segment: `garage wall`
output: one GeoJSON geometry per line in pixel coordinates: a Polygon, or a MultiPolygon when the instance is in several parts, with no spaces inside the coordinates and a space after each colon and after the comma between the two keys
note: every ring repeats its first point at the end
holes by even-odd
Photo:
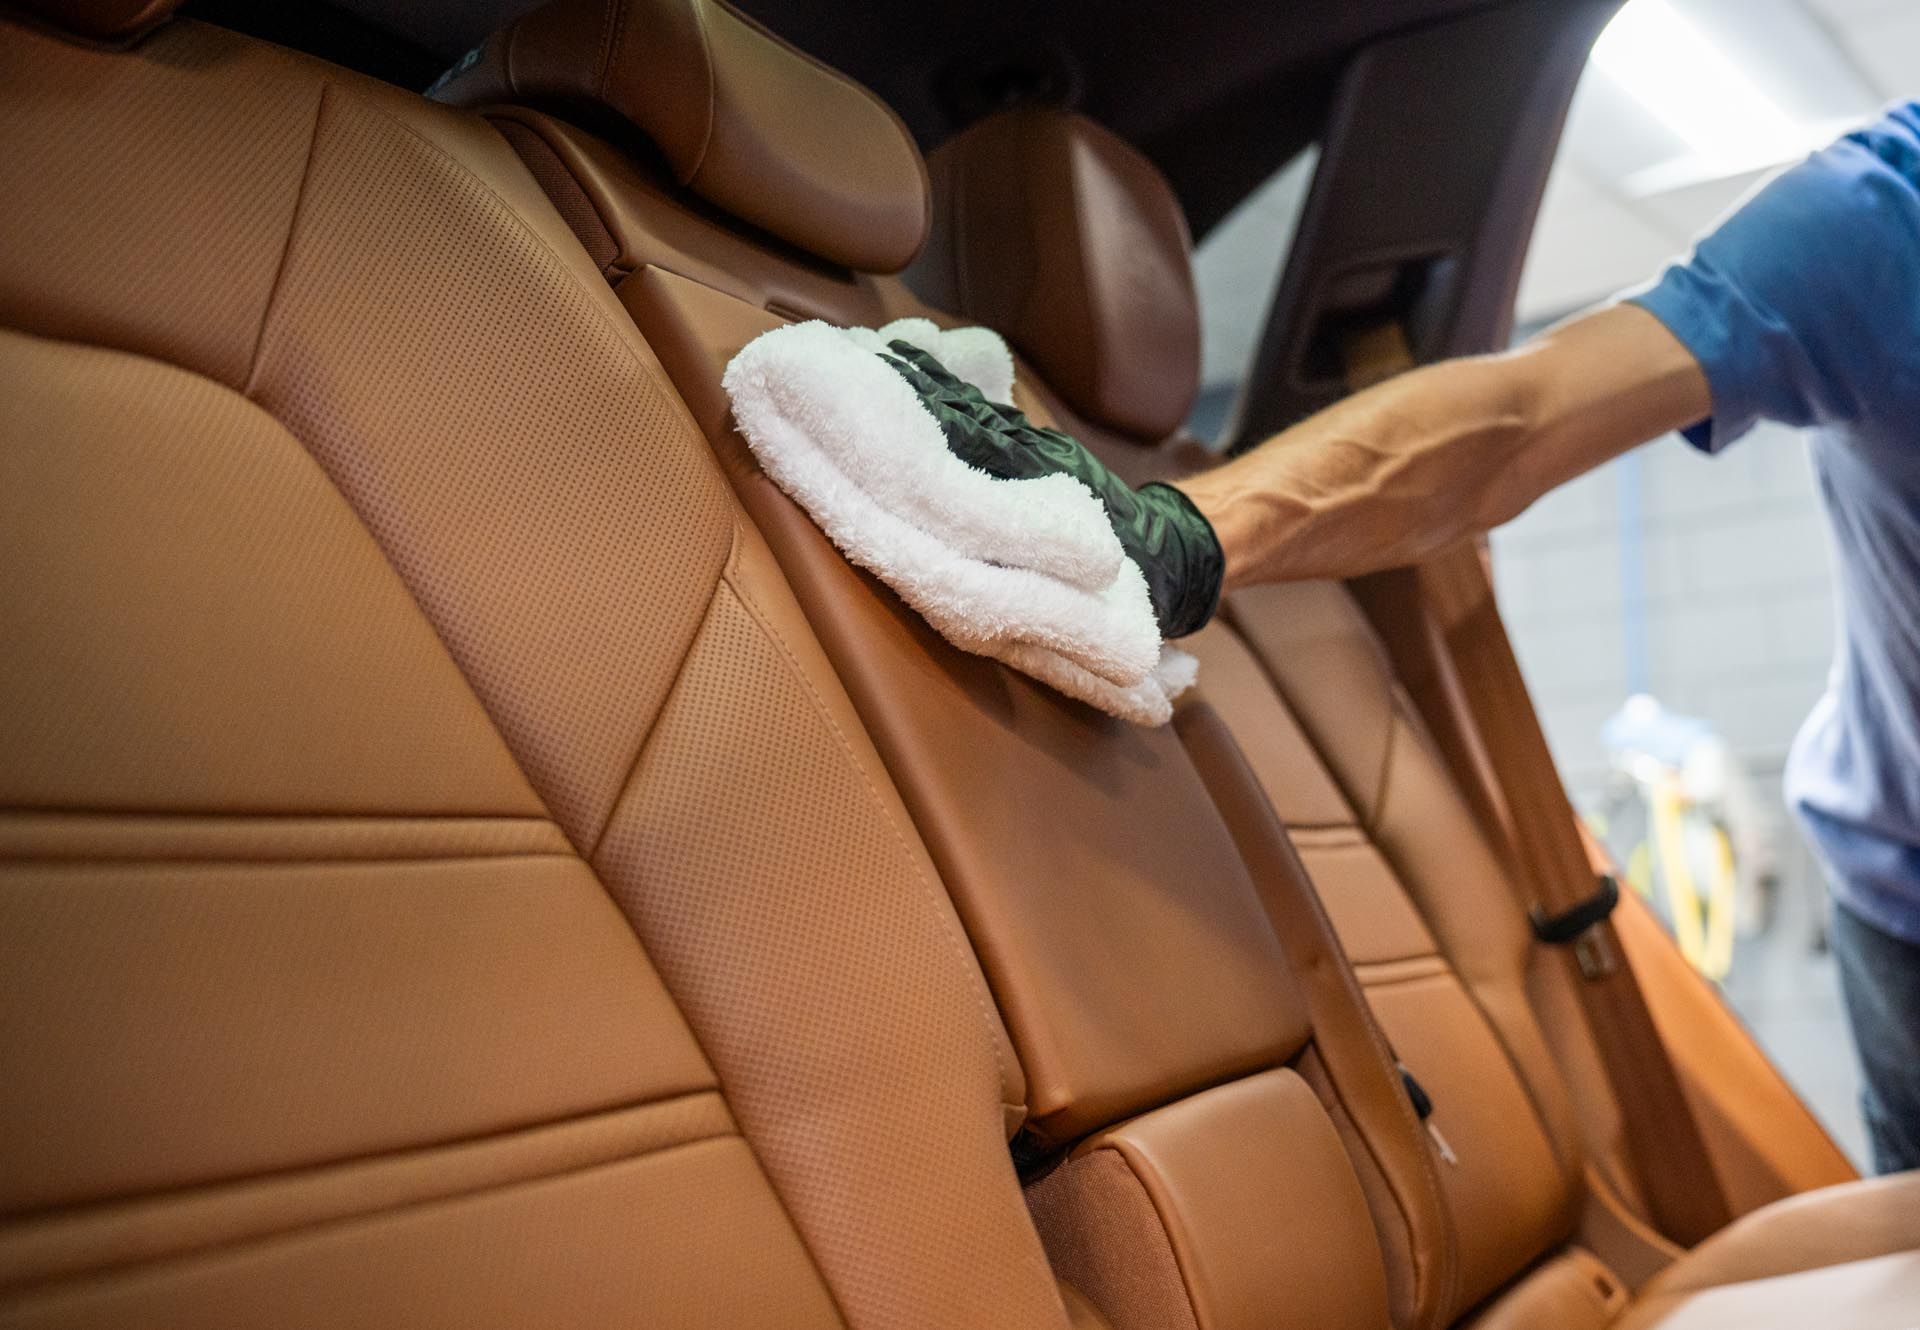
{"type": "Polygon", "coordinates": [[[1791,430],[1764,426],[1718,457],[1704,457],[1673,436],[1554,492],[1493,536],[1501,603],[1560,766],[1577,793],[1593,791],[1606,771],[1599,727],[1637,685],[1671,708],[1708,719],[1758,773],[1778,772],[1798,725],[1821,691],[1833,647],[1833,596],[1829,549],[1803,441],[1791,430]],[[1635,527],[1644,592],[1635,598],[1635,527]]]}

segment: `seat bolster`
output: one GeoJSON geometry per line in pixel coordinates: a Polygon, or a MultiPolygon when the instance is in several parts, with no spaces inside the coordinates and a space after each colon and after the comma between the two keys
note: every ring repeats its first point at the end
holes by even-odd
{"type": "Polygon", "coordinates": [[[1034,1213],[1060,1272],[1100,1308],[1117,1330],[1243,1329],[1274,1324],[1275,1308],[1285,1308],[1287,1323],[1343,1330],[1389,1324],[1386,1290],[1365,1198],[1351,1172],[1341,1141],[1314,1092],[1295,1071],[1282,1067],[1208,1089],[1108,1129],[1087,1141],[1030,1192],[1034,1213]]]}
{"type": "Polygon", "coordinates": [[[1919,1171],[1822,1188],[1783,1200],[1741,1218],[1694,1249],[1654,1280],[1644,1292],[1651,1299],[1920,1250],[1920,1175],[1919,1171]]]}

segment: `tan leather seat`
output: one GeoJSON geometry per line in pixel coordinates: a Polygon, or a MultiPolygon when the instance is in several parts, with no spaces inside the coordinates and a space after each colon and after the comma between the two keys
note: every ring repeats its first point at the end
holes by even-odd
{"type": "Polygon", "coordinates": [[[1026,1097],[1002,1024],[923,846],[783,579],[650,351],[508,143],[482,119],[184,19],[114,47],[72,41],[58,24],[117,39],[165,18],[156,5],[47,3],[52,25],[0,25],[0,804],[0,1326],[1064,1326],[1064,1309],[1006,1154],[1007,1118],[1026,1097]]]}
{"type": "MultiPolygon", "coordinates": [[[[1460,1259],[1455,1316],[1517,1280],[1475,1323],[1489,1327],[1609,1325],[1628,1305],[1619,1283],[1579,1250],[1563,1250],[1581,1183],[1581,1141],[1569,1100],[1568,1064],[1586,1093],[1599,1093],[1603,1079],[1580,1069],[1591,1047],[1549,1051],[1534,1005],[1565,1001],[1463,799],[1450,781],[1358,606],[1337,584],[1260,587],[1228,596],[1220,620],[1188,643],[1202,661],[1200,696],[1229,723],[1308,868],[1384,1030],[1430,1090],[1458,1163],[1441,1170],[1460,1259]]],[[[1090,121],[1061,112],[1033,110],[1000,114],[956,137],[931,157],[936,231],[913,276],[927,297],[1001,327],[1061,394],[1053,410],[1116,467],[1137,477],[1173,475],[1207,460],[1172,434],[1195,394],[1198,362],[1185,236],[1172,195],[1144,158],[1090,121]],[[1009,282],[1007,273],[1049,272],[1051,282],[1009,282]]],[[[1650,1285],[1618,1324],[1644,1328],[1811,1324],[1806,1311],[1825,1302],[1846,1325],[1910,1325],[1920,1257],[1920,1176],[1817,1191],[1753,1214],[1682,1259],[1650,1285]]]]}
{"type": "MultiPolygon", "coordinates": [[[[697,57],[715,87],[778,67],[777,86],[797,91],[808,61],[769,38],[757,52],[720,44],[691,55],[676,43],[632,44],[609,66],[599,41],[605,5],[551,4],[495,37],[440,93],[491,111],[584,231],[620,296],[691,406],[783,566],[898,783],[958,908],[1019,1051],[1029,1090],[1020,1153],[1032,1164],[1030,1196],[1055,1265],[1114,1325],[1262,1325],[1285,1309],[1303,1325],[1370,1326],[1432,1324],[1453,1280],[1430,1146],[1276,822],[1221,814],[1221,790],[1258,790],[1231,750],[1190,757],[1175,734],[1114,723],[990,662],[954,652],[884,590],[849,567],[804,516],[761,476],[730,424],[718,372],[744,342],[791,317],[870,323],[920,308],[896,282],[846,265],[847,242],[828,249],[793,218],[817,217],[820,200],[758,200],[759,214],[667,158],[684,189],[561,120],[504,103],[532,101],[620,115],[650,133],[671,117],[651,101],[674,95],[677,64],[697,57]],[[814,257],[802,260],[740,226],[705,219],[691,196],[740,215],[814,257]]],[[[825,99],[783,106],[784,117],[841,146],[838,179],[819,194],[864,195],[891,187],[876,167],[893,155],[870,134],[912,147],[880,108],[839,119],[825,99]]],[[[680,32],[686,0],[630,6],[626,21],[651,32],[680,32]]],[[[721,7],[699,3],[707,25],[740,22],[721,7]]]]}
{"type": "MultiPolygon", "coordinates": [[[[661,179],[554,120],[520,111],[481,120],[201,25],[176,21],[117,51],[11,23],[0,29],[0,236],[0,407],[0,974],[0,1325],[1094,1325],[1434,1325],[1463,1295],[1432,1157],[1258,777],[1208,707],[1184,715],[1179,738],[1122,728],[945,645],[842,561],[757,473],[727,426],[714,370],[745,337],[794,313],[872,322],[919,306],[884,270],[907,260],[926,221],[917,154],[878,104],[716,5],[572,5],[513,64],[629,116],[657,140],[675,178],[661,179]],[[1021,1126],[1043,1252],[1004,1146],[1021,1126]]],[[[1731,1230],[1649,1292],[1639,1325],[1727,1325],[1784,1245],[1841,1229],[1818,1214],[1731,1230]]],[[[1907,1270],[1903,1189],[1888,1185],[1796,1292],[1882,1313],[1907,1270]]],[[[162,4],[46,4],[56,23],[120,42],[165,18],[162,4]]]]}
{"type": "MultiPolygon", "coordinates": [[[[1495,866],[1427,747],[1359,613],[1337,585],[1261,588],[1229,597],[1220,620],[1187,643],[1202,661],[1200,695],[1228,721],[1318,889],[1383,1029],[1437,1106],[1432,1121],[1455,1156],[1441,1171],[1461,1260],[1448,1318],[1480,1302],[1571,1230],[1579,1172],[1577,1127],[1528,1000],[1529,937],[1495,866]]],[[[1198,387],[1198,338],[1186,237],[1172,193],[1144,157],[1086,118],[1037,109],[998,115],[958,136],[931,158],[937,212],[934,239],[912,275],[925,293],[1001,325],[1035,364],[1055,367],[1053,411],[1118,467],[1138,475],[1175,473],[1181,460],[1142,449],[1177,429],[1198,387]],[[997,271],[1053,273],[1052,284],[1009,285],[997,271]],[[1151,359],[1153,375],[1125,373],[1124,366],[1151,359]],[[1061,309],[1074,311],[1072,333],[1055,322],[1061,309]]]]}

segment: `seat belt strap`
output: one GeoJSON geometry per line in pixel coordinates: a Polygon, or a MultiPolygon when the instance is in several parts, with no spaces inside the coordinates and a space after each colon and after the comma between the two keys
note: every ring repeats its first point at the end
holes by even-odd
{"type": "MultiPolygon", "coordinates": [[[[1732,1213],[1675,1068],[1609,918],[1618,889],[1595,891],[1595,877],[1573,808],[1561,782],[1498,610],[1478,541],[1463,543],[1414,569],[1382,576],[1398,586],[1392,602],[1427,619],[1425,625],[1395,624],[1395,634],[1423,633],[1432,656],[1417,702],[1422,710],[1464,708],[1466,715],[1433,727],[1457,780],[1483,785],[1469,796],[1497,853],[1504,852],[1513,885],[1537,932],[1544,927],[1567,954],[1570,978],[1621,1114],[1633,1166],[1656,1227],[1675,1240],[1691,1246],[1725,1226],[1732,1213]]],[[[1348,380],[1357,390],[1414,364],[1399,325],[1389,324],[1348,342],[1348,380]]]]}

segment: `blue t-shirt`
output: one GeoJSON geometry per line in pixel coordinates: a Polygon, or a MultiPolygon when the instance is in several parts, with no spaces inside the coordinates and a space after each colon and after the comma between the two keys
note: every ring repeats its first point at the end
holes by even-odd
{"type": "Polygon", "coordinates": [[[1627,297],[1659,318],[1699,360],[1710,384],[1714,416],[1684,433],[1696,447],[1716,453],[1763,419],[1809,428],[1812,458],[1837,558],[1840,639],[1826,692],[1798,734],[1787,766],[1786,795],[1808,831],[1840,902],[1881,930],[1920,944],[1920,102],[1908,102],[1773,179],[1647,290],[1627,297]]]}

